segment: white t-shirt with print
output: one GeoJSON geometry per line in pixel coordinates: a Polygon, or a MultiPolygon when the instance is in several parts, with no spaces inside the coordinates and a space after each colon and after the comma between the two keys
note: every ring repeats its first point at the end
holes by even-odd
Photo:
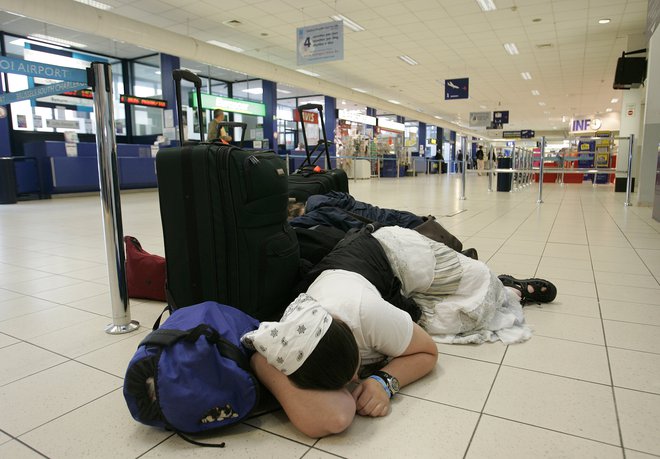
{"type": "Polygon", "coordinates": [[[402,354],[408,347],[412,338],[413,323],[409,314],[384,300],[376,288],[360,274],[342,270],[326,270],[308,288],[307,293],[315,299],[333,316],[345,322],[353,331],[359,348],[363,366],[382,360],[384,356],[389,357],[396,357],[402,354]]]}

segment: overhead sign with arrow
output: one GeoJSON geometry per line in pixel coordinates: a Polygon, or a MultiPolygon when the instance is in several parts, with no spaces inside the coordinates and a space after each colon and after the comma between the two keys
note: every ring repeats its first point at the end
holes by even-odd
{"type": "Polygon", "coordinates": [[[445,80],[445,100],[462,99],[467,99],[469,96],[469,78],[460,78],[458,79],[445,80]]]}

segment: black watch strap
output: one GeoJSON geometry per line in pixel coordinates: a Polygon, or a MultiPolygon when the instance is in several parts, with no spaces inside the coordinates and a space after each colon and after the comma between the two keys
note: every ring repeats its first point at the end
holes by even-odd
{"type": "Polygon", "coordinates": [[[381,370],[377,370],[372,374],[379,377],[384,380],[388,387],[390,391],[391,396],[392,396],[399,392],[399,381],[393,376],[386,372],[381,370]]]}

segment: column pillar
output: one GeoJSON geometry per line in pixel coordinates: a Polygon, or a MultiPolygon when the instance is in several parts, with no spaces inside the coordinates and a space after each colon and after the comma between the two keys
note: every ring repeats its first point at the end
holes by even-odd
{"type": "Polygon", "coordinates": [[[179,124],[178,113],[178,109],[176,106],[176,98],[174,81],[172,75],[173,70],[180,68],[180,61],[179,57],[161,53],[160,56],[161,83],[162,93],[162,99],[167,101],[168,111],[171,110],[173,114],[173,120],[174,124],[173,128],[175,133],[177,133],[179,124]]]}
{"type": "Polygon", "coordinates": [[[265,115],[263,121],[263,137],[269,141],[269,148],[277,152],[278,141],[276,137],[277,131],[277,83],[269,80],[262,80],[262,85],[263,89],[262,100],[265,105],[265,115]]]}
{"type": "Polygon", "coordinates": [[[657,26],[648,43],[647,50],[647,68],[646,91],[643,137],[640,142],[641,148],[639,167],[639,185],[637,189],[637,205],[652,206],[655,198],[656,175],[658,155],[658,146],[660,142],[660,80],[660,43],[660,33],[657,26]]]}
{"type": "Polygon", "coordinates": [[[336,123],[336,116],[337,112],[336,107],[336,98],[327,96],[325,96],[324,101],[324,112],[327,141],[331,143],[329,150],[331,156],[336,156],[336,149],[334,143],[336,123]]]}

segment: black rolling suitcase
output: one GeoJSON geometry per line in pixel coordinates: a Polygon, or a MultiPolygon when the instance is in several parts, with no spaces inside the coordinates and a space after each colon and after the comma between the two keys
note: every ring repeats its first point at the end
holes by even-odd
{"type": "Polygon", "coordinates": [[[345,171],[341,169],[332,169],[332,167],[324,121],[322,105],[314,104],[305,104],[297,108],[299,115],[306,153],[306,158],[301,166],[289,176],[289,196],[299,202],[305,202],[309,196],[316,194],[323,194],[333,191],[348,192],[348,177],[345,171]],[[322,139],[313,147],[309,146],[304,124],[303,111],[317,110],[321,123],[321,129],[322,139]],[[323,165],[317,164],[323,156],[327,164],[323,165]]]}
{"type": "MultiPolygon", "coordinates": [[[[287,220],[288,193],[285,161],[272,151],[250,151],[218,142],[212,143],[185,144],[181,147],[159,150],[156,160],[158,187],[166,258],[168,304],[174,309],[210,300],[236,307],[261,320],[279,318],[291,297],[299,266],[299,251],[297,239],[287,220]]],[[[175,70],[178,108],[181,112],[180,83],[181,78],[194,82],[199,96],[202,81],[191,72],[175,70]]],[[[198,115],[202,120],[200,107],[198,115]]]]}

